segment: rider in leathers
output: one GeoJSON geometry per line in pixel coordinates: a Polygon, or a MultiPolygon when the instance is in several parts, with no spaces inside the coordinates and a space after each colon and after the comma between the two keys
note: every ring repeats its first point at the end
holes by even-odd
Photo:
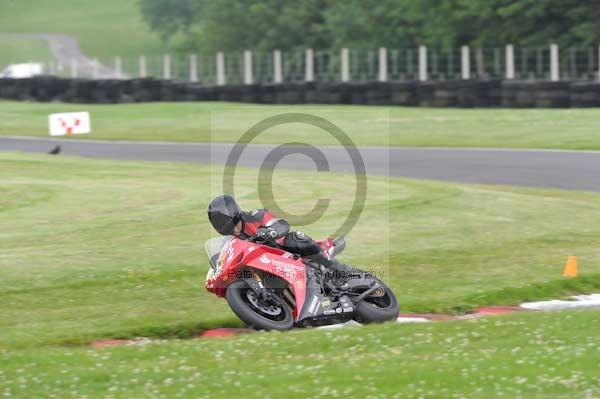
{"type": "Polygon", "coordinates": [[[333,259],[313,239],[299,231],[290,231],[290,225],[286,220],[275,218],[267,209],[258,209],[247,212],[242,211],[234,198],[229,195],[221,195],[212,200],[208,209],[208,216],[212,225],[220,234],[237,236],[243,239],[257,238],[266,244],[278,247],[287,251],[298,255],[303,258],[312,260],[324,266],[329,267],[336,271],[343,272],[348,268],[333,259]]]}

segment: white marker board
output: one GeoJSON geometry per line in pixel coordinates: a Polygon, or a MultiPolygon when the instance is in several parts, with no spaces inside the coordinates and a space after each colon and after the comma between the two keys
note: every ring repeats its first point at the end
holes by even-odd
{"type": "Polygon", "coordinates": [[[52,136],[59,136],[77,134],[86,134],[91,132],[89,112],[74,112],[72,113],[58,113],[49,115],[49,134],[52,136]]]}

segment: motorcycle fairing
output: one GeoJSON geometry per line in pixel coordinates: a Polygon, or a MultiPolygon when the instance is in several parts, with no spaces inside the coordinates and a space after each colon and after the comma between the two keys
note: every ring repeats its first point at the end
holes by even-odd
{"type": "Polygon", "coordinates": [[[306,267],[303,262],[295,258],[289,253],[280,249],[238,239],[232,236],[223,245],[216,260],[211,259],[211,266],[206,279],[206,289],[221,297],[225,297],[228,285],[243,275],[242,270],[246,267],[261,270],[286,282],[292,290],[295,301],[294,317],[297,318],[304,304],[306,287],[306,267]]]}
{"type": "Polygon", "coordinates": [[[333,301],[322,293],[316,277],[312,270],[308,268],[306,290],[306,299],[304,305],[296,322],[305,322],[308,324],[322,320],[328,320],[332,318],[341,319],[351,318],[352,314],[355,309],[351,301],[346,295],[342,295],[338,301],[333,301]]]}
{"type": "Polygon", "coordinates": [[[295,306],[293,310],[294,319],[298,320],[298,316],[303,308],[306,296],[306,289],[307,269],[303,262],[292,257],[288,252],[271,247],[261,246],[261,250],[265,248],[265,251],[247,252],[241,261],[243,265],[269,273],[269,275],[278,277],[287,283],[291,289],[295,300],[295,306]]]}

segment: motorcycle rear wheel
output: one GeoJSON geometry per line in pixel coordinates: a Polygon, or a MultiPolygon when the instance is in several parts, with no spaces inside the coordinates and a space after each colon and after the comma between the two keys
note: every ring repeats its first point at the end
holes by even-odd
{"type": "Polygon", "coordinates": [[[391,289],[380,281],[378,281],[384,290],[384,295],[378,298],[372,297],[367,297],[356,305],[356,320],[362,323],[379,323],[394,320],[399,316],[399,305],[397,299],[391,289]]]}
{"type": "Polygon", "coordinates": [[[260,303],[248,284],[242,280],[238,280],[229,285],[226,293],[226,297],[229,305],[236,315],[250,327],[261,330],[277,330],[282,331],[291,329],[294,325],[294,321],[291,308],[286,302],[280,299],[278,305],[266,304],[260,303]]]}

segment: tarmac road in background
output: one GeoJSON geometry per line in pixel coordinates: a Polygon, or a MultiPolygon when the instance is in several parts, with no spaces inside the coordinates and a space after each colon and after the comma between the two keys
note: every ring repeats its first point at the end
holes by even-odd
{"type": "MultiPolygon", "coordinates": [[[[368,174],[469,183],[494,184],[579,190],[600,191],[600,152],[583,151],[486,149],[359,147],[368,174]]],[[[75,156],[129,160],[210,163],[224,164],[234,144],[226,143],[198,144],[182,143],[105,141],[3,137],[0,141],[0,150],[46,153],[60,144],[61,148],[60,156],[75,156]]],[[[330,171],[354,173],[353,166],[344,147],[320,146],[329,163],[330,171]]],[[[260,167],[267,154],[278,145],[249,144],[246,148],[239,162],[239,166],[260,167]]],[[[315,164],[305,156],[297,154],[284,157],[276,166],[288,169],[316,170],[315,164]]]]}

